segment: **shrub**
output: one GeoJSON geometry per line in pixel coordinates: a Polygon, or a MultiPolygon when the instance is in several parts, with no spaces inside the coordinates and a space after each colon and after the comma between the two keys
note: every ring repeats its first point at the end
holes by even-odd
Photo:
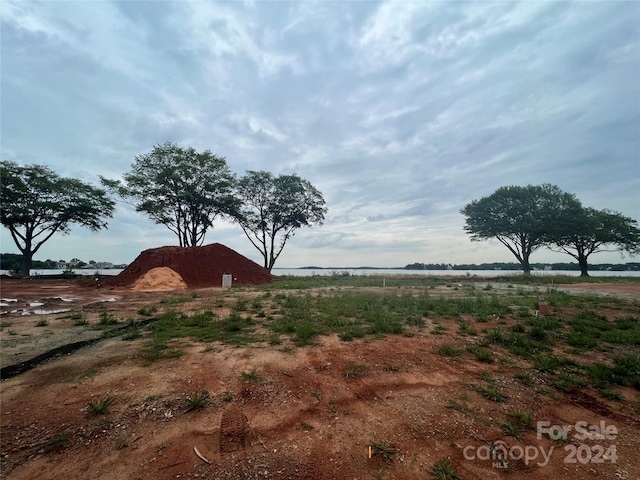
{"type": "Polygon", "coordinates": [[[110,406],[114,403],[114,399],[111,397],[107,397],[97,402],[89,402],[87,407],[89,416],[94,416],[103,415],[107,413],[110,406]]]}

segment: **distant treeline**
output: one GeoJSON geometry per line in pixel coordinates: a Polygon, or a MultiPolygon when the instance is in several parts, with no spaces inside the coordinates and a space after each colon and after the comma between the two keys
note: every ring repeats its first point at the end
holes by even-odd
{"type": "MultiPolygon", "coordinates": [[[[2,253],[0,255],[0,270],[16,271],[20,269],[22,264],[22,260],[23,256],[20,254],[2,253]]],[[[44,261],[33,260],[33,269],[56,269],[59,262],[52,260],[48,259],[44,261]]]]}
{"type": "MultiPolygon", "coordinates": [[[[521,264],[517,263],[501,263],[466,264],[453,265],[449,264],[435,264],[415,263],[407,265],[404,268],[408,270],[522,270],[521,264]]],[[[589,271],[640,271],[640,262],[629,262],[624,264],[608,264],[610,263],[589,265],[589,271]]],[[[580,267],[578,263],[532,263],[531,267],[535,270],[575,271],[580,271],[580,267]]]]}

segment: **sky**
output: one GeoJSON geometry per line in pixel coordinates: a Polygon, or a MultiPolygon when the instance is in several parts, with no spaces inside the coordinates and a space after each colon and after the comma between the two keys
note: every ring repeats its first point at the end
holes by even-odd
{"type": "MultiPolygon", "coordinates": [[[[415,262],[453,264],[517,261],[497,240],[470,242],[459,210],[473,200],[488,196],[501,186],[551,183],[577,196],[585,206],[612,209],[640,221],[640,1],[407,1],[385,2],[353,1],[230,1],[1,1],[1,158],[24,165],[44,164],[59,174],[99,186],[99,176],[118,180],[130,170],[135,158],[168,141],[225,157],[231,170],[241,176],[248,170],[267,170],[276,175],[296,173],[322,191],[328,210],[323,226],[301,229],[290,239],[275,266],[394,267],[415,262]]],[[[178,244],[177,236],[120,201],[107,229],[96,233],[75,226],[67,236],[55,235],[35,254],[35,259],[131,262],[145,249],[178,244]]],[[[236,224],[218,220],[204,243],[219,242],[257,262],[263,259],[236,224]]],[[[572,262],[572,257],[542,249],[533,252],[531,262],[572,262]]],[[[602,252],[589,258],[592,263],[640,261],[639,257],[602,252]]],[[[19,253],[6,228],[0,228],[0,251],[19,253]]]]}

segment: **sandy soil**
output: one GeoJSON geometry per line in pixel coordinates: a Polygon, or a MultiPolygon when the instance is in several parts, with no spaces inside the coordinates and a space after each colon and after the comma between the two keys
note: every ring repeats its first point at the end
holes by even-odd
{"type": "MultiPolygon", "coordinates": [[[[608,402],[589,390],[548,396],[540,385],[522,385],[513,378],[522,365],[500,362],[488,365],[468,360],[459,361],[433,354],[437,345],[455,343],[463,347],[475,339],[456,335],[453,327],[442,335],[389,336],[383,340],[341,342],[334,336],[319,337],[317,346],[290,350],[264,344],[245,348],[185,341],[171,344],[184,355],[147,364],[143,360],[144,339],[125,341],[115,337],[49,361],[1,383],[0,456],[3,479],[165,479],[176,478],[255,479],[418,479],[429,478],[435,461],[448,458],[462,479],[496,479],[503,478],[640,479],[640,431],[638,395],[634,390],[624,391],[626,404],[608,402]],[[605,439],[554,441],[529,430],[521,440],[505,435],[499,425],[513,407],[532,412],[535,421],[545,421],[552,425],[604,425],[617,433],[605,439]],[[489,370],[510,401],[496,404],[468,389],[468,382],[479,383],[479,373],[489,370]],[[367,455],[369,446],[382,440],[397,448],[392,460],[367,455]],[[109,397],[115,399],[106,416],[88,417],[87,404],[109,397]],[[509,469],[498,468],[500,458],[485,458],[491,444],[505,447],[512,461],[509,469]],[[210,394],[204,408],[187,412],[185,399],[205,390],[210,394]],[[598,452],[615,446],[615,463],[598,452]],[[345,374],[360,365],[362,375],[351,379],[345,374]],[[543,464],[542,452],[550,452],[548,464],[543,464]],[[529,457],[517,460],[518,453],[527,451],[529,457]],[[583,457],[571,456],[572,449],[583,457]]],[[[0,297],[10,299],[1,318],[2,367],[87,334],[66,313],[35,315],[33,310],[80,309],[90,324],[97,323],[107,309],[125,317],[166,297],[168,293],[98,289],[92,283],[2,281],[0,297]],[[41,318],[47,320],[46,326],[35,326],[41,318]]],[[[202,297],[223,299],[233,292],[214,289],[200,291],[202,297]]],[[[597,285],[603,290],[615,287],[597,285]]]]}

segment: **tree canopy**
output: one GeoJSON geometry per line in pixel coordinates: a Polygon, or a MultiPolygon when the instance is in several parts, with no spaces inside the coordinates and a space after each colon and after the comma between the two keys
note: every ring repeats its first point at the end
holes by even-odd
{"type": "Polygon", "coordinates": [[[636,221],[617,212],[609,210],[598,210],[586,207],[573,212],[566,217],[562,230],[553,237],[548,245],[552,250],[564,252],[576,259],[580,266],[582,276],[588,276],[588,257],[596,252],[614,251],[625,252],[636,254],[640,252],[640,230],[636,221]]]}
{"type": "Polygon", "coordinates": [[[270,271],[283,250],[286,243],[298,228],[322,224],[327,211],[322,194],[309,182],[294,174],[275,177],[267,171],[248,171],[238,184],[238,191],[242,204],[238,221],[245,234],[254,246],[263,255],[264,267],[270,271]]]}
{"type": "Polygon", "coordinates": [[[493,194],[471,202],[460,211],[465,217],[465,231],[470,234],[472,241],[480,241],[495,238],[509,249],[521,264],[525,275],[530,274],[530,254],[538,248],[552,241],[564,230],[563,221],[583,207],[574,195],[565,192],[555,185],[544,184],[539,186],[507,186],[497,189],[493,194]]]}
{"type": "Polygon", "coordinates": [[[234,193],[235,177],[227,166],[226,159],[215,155],[208,150],[199,152],[192,148],[183,148],[171,142],[166,143],[154,146],[151,152],[136,157],[131,170],[123,175],[123,181],[101,178],[102,184],[134,206],[138,212],[145,213],[158,224],[164,225],[178,237],[180,246],[198,246],[203,244],[207,231],[213,228],[214,220],[219,216],[237,217],[239,203],[234,193]]]}
{"type": "Polygon", "coordinates": [[[61,177],[46,166],[40,165],[21,166],[13,162],[4,161],[0,163],[0,202],[2,206],[0,213],[1,224],[9,230],[14,241],[23,256],[21,271],[22,276],[28,276],[33,263],[33,256],[41,247],[48,240],[56,233],[66,234],[70,233],[70,225],[75,224],[97,231],[108,227],[104,219],[112,217],[115,209],[115,204],[107,195],[105,191],[75,179],[61,177]]]}

